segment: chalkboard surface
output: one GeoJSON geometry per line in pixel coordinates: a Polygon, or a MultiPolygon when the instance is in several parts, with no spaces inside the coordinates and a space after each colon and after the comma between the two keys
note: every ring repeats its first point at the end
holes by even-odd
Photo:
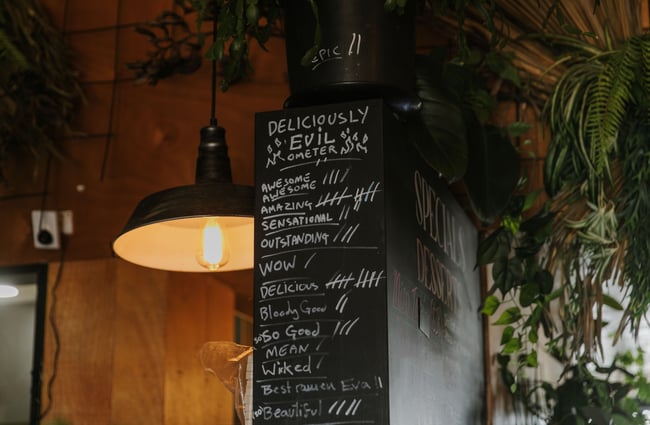
{"type": "Polygon", "coordinates": [[[484,359],[482,320],[479,310],[481,298],[480,280],[475,265],[478,237],[476,229],[449,191],[445,182],[426,164],[412,147],[392,138],[385,144],[386,166],[386,197],[387,271],[389,275],[388,310],[390,405],[390,423],[422,425],[478,425],[484,423],[484,359]]]}
{"type": "Polygon", "coordinates": [[[382,130],[383,104],[378,100],[256,114],[255,314],[254,329],[255,363],[254,367],[253,424],[388,424],[386,291],[384,197],[382,130]]]}

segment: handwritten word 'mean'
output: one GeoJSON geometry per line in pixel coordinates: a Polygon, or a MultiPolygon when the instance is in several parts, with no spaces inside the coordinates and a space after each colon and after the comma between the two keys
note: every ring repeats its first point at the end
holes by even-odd
{"type": "Polygon", "coordinates": [[[311,343],[288,343],[286,344],[278,345],[274,345],[264,350],[266,359],[270,359],[288,356],[291,355],[297,355],[307,353],[311,343]]]}
{"type": "Polygon", "coordinates": [[[320,114],[314,114],[303,116],[284,118],[277,120],[272,120],[267,123],[268,137],[281,134],[314,129],[324,126],[344,125],[354,123],[364,124],[369,110],[369,105],[362,108],[356,108],[341,112],[336,112],[320,114]]]}

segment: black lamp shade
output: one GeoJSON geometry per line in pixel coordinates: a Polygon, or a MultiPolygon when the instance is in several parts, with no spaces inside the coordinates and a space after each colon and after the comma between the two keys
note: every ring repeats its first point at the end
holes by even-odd
{"type": "Polygon", "coordinates": [[[253,234],[254,188],[225,182],[200,183],[163,190],[147,197],[138,204],[123,230],[113,243],[113,250],[120,257],[130,262],[147,267],[171,271],[204,272],[211,271],[201,266],[197,259],[201,244],[201,230],[208,220],[217,219],[223,231],[223,237],[227,244],[230,255],[228,262],[219,268],[218,272],[253,268],[253,234]]]}

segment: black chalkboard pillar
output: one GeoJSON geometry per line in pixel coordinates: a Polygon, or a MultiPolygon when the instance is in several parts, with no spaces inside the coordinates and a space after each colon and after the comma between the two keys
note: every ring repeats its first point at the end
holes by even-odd
{"type": "Polygon", "coordinates": [[[256,115],[256,172],[254,354],[252,418],[255,425],[308,425],[381,424],[404,425],[462,425],[482,423],[484,378],[482,322],[478,312],[480,300],[479,278],[473,266],[477,242],[476,230],[438,177],[403,139],[404,130],[379,99],[261,113],[256,115]]]}

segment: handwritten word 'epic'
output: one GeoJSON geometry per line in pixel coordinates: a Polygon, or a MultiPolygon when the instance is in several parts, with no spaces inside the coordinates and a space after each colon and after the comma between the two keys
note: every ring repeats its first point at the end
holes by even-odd
{"type": "MultiPolygon", "coordinates": [[[[327,62],[344,59],[339,44],[332,47],[319,49],[318,51],[311,60],[312,66],[311,70],[313,71],[321,65],[327,62]]],[[[351,39],[348,45],[347,56],[357,56],[360,54],[361,48],[362,35],[358,33],[351,33],[351,39]]]]}
{"type": "Polygon", "coordinates": [[[268,137],[281,134],[313,129],[327,125],[327,126],[342,125],[353,123],[357,123],[364,124],[369,110],[369,106],[353,109],[343,112],[335,112],[323,114],[314,114],[298,117],[283,118],[276,121],[274,120],[268,122],[268,137]]]}

